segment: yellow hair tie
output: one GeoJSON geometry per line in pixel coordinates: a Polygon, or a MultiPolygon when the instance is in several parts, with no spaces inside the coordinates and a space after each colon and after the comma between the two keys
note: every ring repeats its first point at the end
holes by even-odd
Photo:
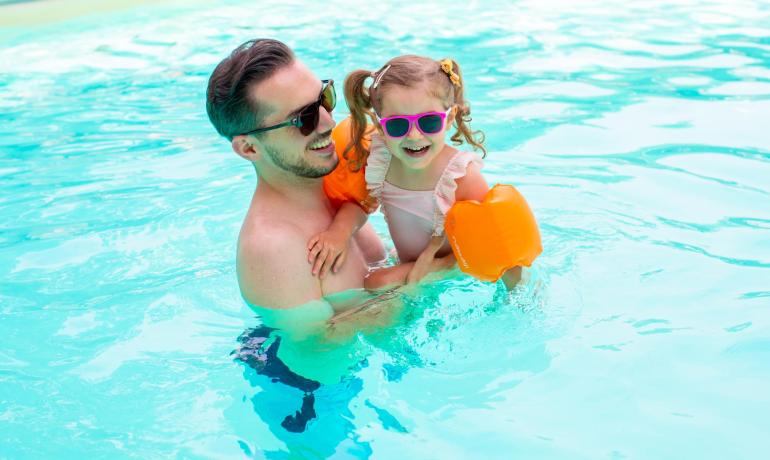
{"type": "Polygon", "coordinates": [[[448,75],[452,84],[458,87],[460,86],[460,78],[458,74],[453,71],[453,63],[451,59],[447,58],[440,61],[441,69],[448,75]]]}

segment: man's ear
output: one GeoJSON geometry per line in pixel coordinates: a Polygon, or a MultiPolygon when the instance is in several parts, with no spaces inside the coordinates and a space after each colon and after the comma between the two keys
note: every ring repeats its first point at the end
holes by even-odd
{"type": "Polygon", "coordinates": [[[246,136],[241,135],[233,137],[231,145],[234,152],[243,158],[253,163],[261,157],[261,146],[252,136],[246,136]]]}

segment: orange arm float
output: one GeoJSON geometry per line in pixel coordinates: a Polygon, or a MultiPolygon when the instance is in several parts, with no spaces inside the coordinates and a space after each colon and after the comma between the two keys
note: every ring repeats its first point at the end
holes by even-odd
{"type": "Polygon", "coordinates": [[[456,202],[448,212],[445,221],[445,231],[459,266],[462,271],[484,281],[496,281],[509,269],[516,266],[529,266],[542,251],[542,247],[539,230],[534,216],[523,196],[512,185],[498,184],[489,191],[482,202],[472,200],[456,202]]]}
{"type": "MultiPolygon", "coordinates": [[[[335,150],[339,160],[337,167],[329,174],[323,178],[323,189],[332,204],[336,210],[345,202],[353,202],[359,205],[368,213],[373,212],[376,208],[368,194],[364,175],[365,167],[361,167],[358,171],[352,171],[348,161],[344,157],[344,150],[350,142],[351,135],[350,130],[350,117],[337,124],[332,133],[332,139],[335,145],[335,150]]],[[[364,145],[368,149],[370,139],[364,138],[364,145]]],[[[353,151],[348,154],[353,156],[353,151]]]]}

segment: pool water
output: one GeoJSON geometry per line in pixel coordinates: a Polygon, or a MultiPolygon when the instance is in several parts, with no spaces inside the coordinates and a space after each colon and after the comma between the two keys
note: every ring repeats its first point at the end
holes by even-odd
{"type": "MultiPolygon", "coordinates": [[[[356,2],[333,0],[316,4],[293,1],[268,6],[236,0],[217,7],[200,3],[145,6],[30,27],[0,29],[0,458],[613,458],[763,458],[770,429],[770,3],[755,1],[545,1],[445,3],[401,1],[374,3],[362,11],[356,2]],[[475,126],[488,135],[487,180],[515,184],[528,199],[540,223],[544,249],[523,287],[508,296],[501,287],[457,276],[400,296],[404,307],[393,324],[350,332],[294,362],[343,362],[339,375],[313,392],[315,416],[300,434],[280,424],[303,405],[303,392],[261,374],[245,358],[251,333],[263,320],[240,299],[234,272],[235,240],[255,183],[254,173],[211,128],[204,111],[205,86],[211,70],[231,49],[249,38],[270,36],[286,41],[319,77],[340,80],[354,68],[374,69],[396,54],[411,53],[453,57],[462,65],[475,126]]],[[[373,216],[374,227],[387,239],[382,215],[373,216]]]]}

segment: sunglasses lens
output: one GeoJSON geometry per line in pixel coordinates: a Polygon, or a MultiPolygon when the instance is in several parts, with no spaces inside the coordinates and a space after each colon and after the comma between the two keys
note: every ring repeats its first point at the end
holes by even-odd
{"type": "Polygon", "coordinates": [[[317,104],[313,104],[309,106],[300,114],[299,118],[301,123],[301,127],[299,129],[302,135],[306,136],[313,132],[316,128],[318,124],[319,118],[319,107],[317,104]]]}
{"type": "Polygon", "coordinates": [[[299,128],[300,132],[305,136],[311,134],[317,127],[319,120],[319,114],[320,106],[323,106],[329,113],[336,107],[336,92],[333,85],[333,81],[330,80],[328,84],[324,87],[321,95],[318,101],[306,107],[299,116],[301,124],[299,128]]]}
{"type": "Polygon", "coordinates": [[[423,116],[418,119],[418,124],[423,133],[432,134],[440,132],[443,128],[443,121],[441,116],[432,114],[423,116]]]}
{"type": "Polygon", "coordinates": [[[388,120],[385,124],[385,128],[389,136],[394,137],[402,137],[406,135],[409,129],[410,122],[405,118],[395,118],[388,120]]]}
{"type": "Polygon", "coordinates": [[[325,109],[329,112],[333,111],[336,106],[336,92],[332,82],[330,82],[324,89],[322,94],[321,103],[325,109]]]}

